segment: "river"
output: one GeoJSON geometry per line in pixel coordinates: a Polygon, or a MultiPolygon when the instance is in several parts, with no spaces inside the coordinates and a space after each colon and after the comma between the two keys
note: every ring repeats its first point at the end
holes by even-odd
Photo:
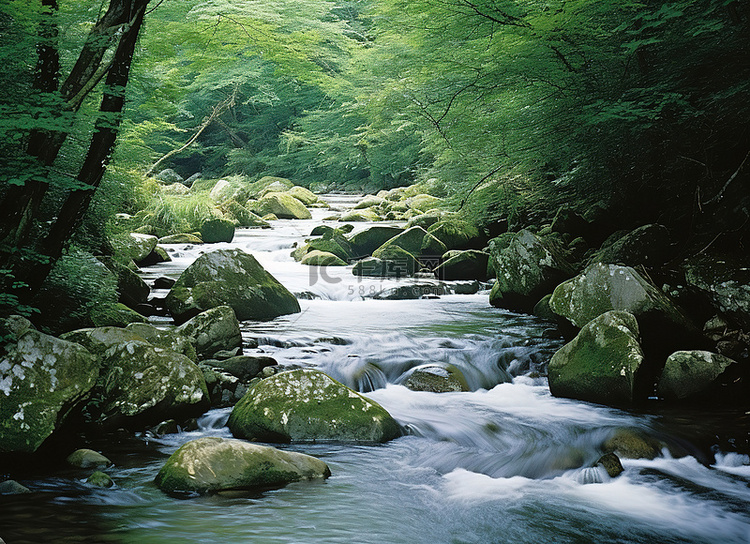
{"type": "MultiPolygon", "coordinates": [[[[91,444],[116,462],[108,472],[117,484],[112,490],[89,487],[74,470],[21,481],[34,492],[0,501],[0,535],[8,544],[50,542],[109,542],[133,544],[194,543],[574,543],[750,543],[750,460],[747,455],[747,413],[692,414],[685,411],[630,412],[551,396],[542,373],[549,358],[562,343],[546,321],[489,307],[487,292],[411,300],[377,300],[370,297],[383,289],[416,281],[364,279],[351,275],[351,267],[325,271],[295,263],[289,255],[293,244],[299,242],[331,212],[315,209],[312,221],[276,221],[272,230],[240,230],[232,243],[209,246],[170,246],[173,261],[143,271],[147,280],[164,275],[175,277],[202,252],[219,247],[239,247],[253,254],[282,283],[301,297],[302,312],[266,322],[243,322],[243,337],[259,341],[259,347],[245,352],[270,354],[285,366],[315,366],[379,402],[410,432],[386,445],[303,444],[283,447],[317,456],[329,463],[333,475],[326,482],[300,483],[254,495],[220,495],[181,500],[162,494],[151,481],[170,454],[184,442],[203,436],[231,436],[224,424],[230,409],[213,410],[200,419],[200,430],[156,438],[115,433],[91,444]],[[612,479],[601,468],[590,468],[602,453],[601,444],[618,429],[639,430],[669,444],[655,460],[623,459],[624,474],[612,479]],[[472,391],[461,393],[413,392],[398,384],[410,367],[435,362],[451,364],[462,370],[472,391]]],[[[352,206],[352,196],[328,195],[334,207],[352,206]]]]}

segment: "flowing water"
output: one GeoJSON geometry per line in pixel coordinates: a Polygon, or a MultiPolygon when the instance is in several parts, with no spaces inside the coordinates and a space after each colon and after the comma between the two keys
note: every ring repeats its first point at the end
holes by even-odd
{"type": "MultiPolygon", "coordinates": [[[[71,471],[21,480],[33,494],[0,498],[0,535],[8,544],[32,542],[108,542],[142,544],[177,542],[252,543],[602,543],[750,543],[750,459],[747,455],[748,416],[737,412],[705,414],[685,412],[635,413],[550,396],[543,374],[548,359],[561,344],[548,322],[491,308],[486,292],[410,300],[378,300],[371,297],[384,289],[425,280],[381,280],[356,278],[348,267],[324,271],[295,263],[289,255],[293,244],[302,240],[330,211],[316,210],[312,221],[278,221],[272,230],[242,230],[232,243],[212,246],[171,246],[173,261],[145,271],[146,277],[175,276],[202,252],[218,247],[239,247],[254,254],[267,270],[301,298],[302,312],[268,322],[243,322],[243,336],[257,340],[260,347],[245,352],[270,354],[286,367],[317,367],[382,404],[409,432],[386,445],[303,444],[283,447],[320,457],[328,463],[333,474],[326,482],[300,483],[259,494],[220,495],[181,500],[162,494],[151,482],[169,454],[186,441],[203,436],[231,436],[225,425],[230,409],[213,410],[200,419],[200,429],[157,439],[114,434],[92,445],[116,462],[108,471],[117,485],[108,491],[86,485],[80,472],[71,471]],[[623,460],[624,474],[612,480],[601,468],[590,468],[602,454],[602,443],[622,428],[644,432],[668,445],[655,460],[623,460]],[[472,392],[439,394],[411,391],[399,384],[413,367],[428,363],[452,364],[463,372],[472,392]]],[[[328,195],[334,207],[352,205],[352,197],[328,195]]],[[[464,293],[465,283],[446,286],[464,293]]]]}

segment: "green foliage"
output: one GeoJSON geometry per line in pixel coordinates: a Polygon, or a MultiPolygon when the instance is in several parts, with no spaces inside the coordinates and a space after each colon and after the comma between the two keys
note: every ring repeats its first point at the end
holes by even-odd
{"type": "Polygon", "coordinates": [[[181,196],[173,195],[158,195],[152,201],[140,214],[140,220],[142,224],[147,224],[154,228],[156,234],[160,236],[179,233],[190,233],[199,231],[204,222],[215,217],[218,213],[206,192],[181,196]]]}

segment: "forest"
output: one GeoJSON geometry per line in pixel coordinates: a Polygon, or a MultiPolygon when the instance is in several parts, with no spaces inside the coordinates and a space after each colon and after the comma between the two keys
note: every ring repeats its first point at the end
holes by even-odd
{"type": "Polygon", "coordinates": [[[626,228],[655,221],[677,230],[687,251],[698,251],[710,243],[735,251],[747,233],[746,161],[748,156],[747,106],[748,84],[747,7],[737,1],[666,2],[522,1],[329,2],[265,3],[248,1],[48,2],[5,1],[0,9],[3,101],[0,140],[4,165],[2,236],[3,304],[7,311],[28,307],[61,254],[100,254],[105,233],[115,229],[114,214],[138,212],[155,196],[149,177],[168,167],[185,179],[199,172],[203,178],[281,176],[314,190],[376,191],[421,182],[483,227],[504,219],[521,226],[550,220],[561,204],[626,228]]]}
{"type": "Polygon", "coordinates": [[[624,542],[746,543],[750,534],[750,411],[750,2],[738,0],[0,0],[0,542],[250,542],[624,542]]]}

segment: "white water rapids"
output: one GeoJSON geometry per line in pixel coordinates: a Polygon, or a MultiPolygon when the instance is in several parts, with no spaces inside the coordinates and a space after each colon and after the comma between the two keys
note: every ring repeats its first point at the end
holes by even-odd
{"type": "MultiPolygon", "coordinates": [[[[9,542],[34,542],[33,525],[47,527],[57,542],[182,543],[482,543],[750,543],[750,458],[718,442],[708,459],[692,441],[686,424],[673,433],[665,418],[552,397],[539,372],[562,342],[544,331],[552,326],[538,319],[490,308],[486,292],[473,295],[443,295],[439,299],[377,300],[368,297],[384,288],[414,280],[357,279],[348,267],[322,271],[295,263],[290,256],[293,243],[302,241],[330,212],[315,209],[313,221],[276,221],[272,230],[241,230],[232,244],[169,247],[174,261],[144,271],[147,279],[178,274],[202,252],[221,247],[239,247],[251,253],[286,287],[311,299],[300,300],[303,312],[269,321],[243,323],[243,336],[259,340],[259,348],[245,351],[267,353],[286,366],[315,366],[382,404],[410,433],[382,446],[333,444],[293,445],[288,448],[317,456],[327,461],[333,474],[326,482],[300,483],[256,496],[213,496],[181,501],[162,494],[151,482],[168,455],[185,442],[206,435],[230,436],[224,424],[230,410],[212,410],[201,419],[201,430],[149,441],[150,453],[108,452],[117,465],[110,472],[117,484],[114,489],[101,490],[59,479],[26,483],[48,494],[24,504],[22,497],[0,516],[0,536],[9,542]],[[672,447],[653,460],[622,460],[626,472],[612,480],[602,469],[589,467],[602,455],[601,444],[618,429],[636,429],[657,437],[672,447]],[[472,392],[440,394],[410,391],[398,383],[404,373],[415,366],[435,362],[453,364],[465,374],[472,392]],[[2,523],[10,523],[15,540],[5,536],[2,523]]],[[[334,206],[351,206],[352,197],[328,196],[334,206]]],[[[739,425],[737,435],[748,433],[739,425]]]]}

